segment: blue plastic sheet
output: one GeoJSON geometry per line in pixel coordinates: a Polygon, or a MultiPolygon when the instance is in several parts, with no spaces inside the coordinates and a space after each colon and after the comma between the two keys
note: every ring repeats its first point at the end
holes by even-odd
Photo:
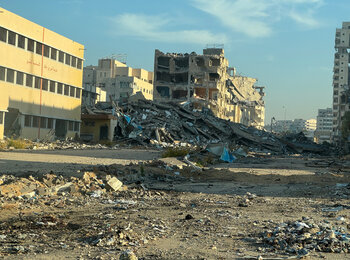
{"type": "Polygon", "coordinates": [[[228,162],[230,163],[232,162],[237,158],[235,157],[224,147],[223,151],[220,158],[223,161],[228,162]]]}

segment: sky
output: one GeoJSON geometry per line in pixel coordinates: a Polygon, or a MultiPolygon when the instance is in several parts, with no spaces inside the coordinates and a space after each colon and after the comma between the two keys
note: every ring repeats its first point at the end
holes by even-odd
{"type": "Polygon", "coordinates": [[[240,75],[258,78],[257,85],[266,87],[265,92],[266,115],[265,124],[269,123],[273,116],[277,120],[301,118],[305,119],[316,118],[318,109],[332,106],[332,78],[335,29],[341,27],[343,21],[350,21],[350,0],[169,0],[131,0],[127,1],[121,0],[0,0],[0,6],[23,17],[80,43],[85,46],[85,65],[96,65],[99,58],[109,57],[113,55],[126,54],[128,66],[153,71],[155,48],[165,52],[174,52],[189,53],[194,51],[200,55],[207,44],[224,44],[225,56],[229,61],[231,67],[235,67],[240,75]]]}

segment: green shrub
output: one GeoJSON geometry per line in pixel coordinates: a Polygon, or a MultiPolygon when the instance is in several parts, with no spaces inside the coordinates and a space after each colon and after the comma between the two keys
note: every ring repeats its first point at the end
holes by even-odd
{"type": "Polygon", "coordinates": [[[179,147],[175,148],[169,148],[165,150],[162,154],[162,158],[173,157],[182,157],[187,155],[190,151],[190,150],[191,149],[182,147],[179,147]]]}

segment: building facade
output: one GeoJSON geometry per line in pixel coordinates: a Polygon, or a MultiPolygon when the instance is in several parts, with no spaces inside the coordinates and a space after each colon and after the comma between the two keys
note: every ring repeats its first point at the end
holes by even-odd
{"type": "Polygon", "coordinates": [[[104,101],[114,100],[116,103],[127,101],[129,97],[140,91],[146,99],[153,100],[153,73],[143,69],[135,69],[126,65],[126,64],[112,58],[106,58],[98,60],[98,66],[90,66],[84,67],[83,84],[84,91],[95,87],[95,89],[100,88],[106,91],[106,100],[100,100],[104,101]]]}
{"type": "Polygon", "coordinates": [[[0,139],[4,136],[19,136],[31,139],[47,139],[73,137],[79,133],[80,126],[82,74],[84,46],[54,32],[23,18],[0,7],[0,87],[1,91],[0,100],[0,139]]]}
{"type": "Polygon", "coordinates": [[[315,133],[315,141],[318,143],[328,142],[329,144],[331,141],[332,127],[333,117],[333,113],[332,108],[327,108],[325,109],[320,109],[318,110],[317,123],[317,127],[315,133]]]}
{"type": "Polygon", "coordinates": [[[342,124],[343,118],[346,112],[350,111],[350,93],[349,88],[350,84],[349,69],[350,58],[349,60],[350,38],[350,22],[342,22],[342,28],[336,28],[335,43],[334,68],[333,71],[333,116],[332,139],[333,142],[338,143],[341,141],[342,133],[341,134],[342,124]]]}
{"type": "Polygon", "coordinates": [[[199,55],[193,52],[191,54],[171,53],[164,53],[158,50],[155,51],[155,64],[154,71],[155,75],[154,90],[154,99],[162,101],[191,101],[196,108],[200,109],[204,107],[211,109],[217,117],[259,128],[263,128],[264,124],[264,116],[265,108],[263,99],[264,93],[263,91],[264,87],[257,87],[254,85],[257,80],[253,78],[236,75],[235,68],[229,67],[229,61],[224,57],[224,48],[207,48],[203,50],[203,55],[199,55]]]}

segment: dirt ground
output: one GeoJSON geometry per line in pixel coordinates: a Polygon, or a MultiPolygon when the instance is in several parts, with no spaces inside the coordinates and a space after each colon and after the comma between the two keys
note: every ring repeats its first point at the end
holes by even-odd
{"type": "MultiPolygon", "coordinates": [[[[234,163],[216,165],[199,172],[190,168],[176,169],[182,164],[175,159],[167,161],[167,167],[160,163],[136,164],[159,157],[159,152],[151,150],[125,150],[85,150],[0,152],[1,173],[18,175],[31,175],[50,172],[68,175],[77,171],[94,170],[97,176],[105,174],[115,175],[128,187],[122,191],[104,193],[100,195],[87,194],[38,197],[27,200],[18,198],[1,198],[0,231],[0,255],[7,259],[118,259],[121,252],[129,248],[141,259],[295,259],[298,255],[275,249],[263,242],[261,238],[264,233],[283,223],[306,220],[344,228],[347,233],[350,222],[349,186],[350,180],[349,168],[338,164],[326,165],[335,158],[287,157],[245,158],[234,163]],[[320,162],[319,166],[314,162],[320,162]]],[[[312,251],[304,257],[308,259],[350,259],[350,255],[345,253],[341,254],[312,251]]]]}

